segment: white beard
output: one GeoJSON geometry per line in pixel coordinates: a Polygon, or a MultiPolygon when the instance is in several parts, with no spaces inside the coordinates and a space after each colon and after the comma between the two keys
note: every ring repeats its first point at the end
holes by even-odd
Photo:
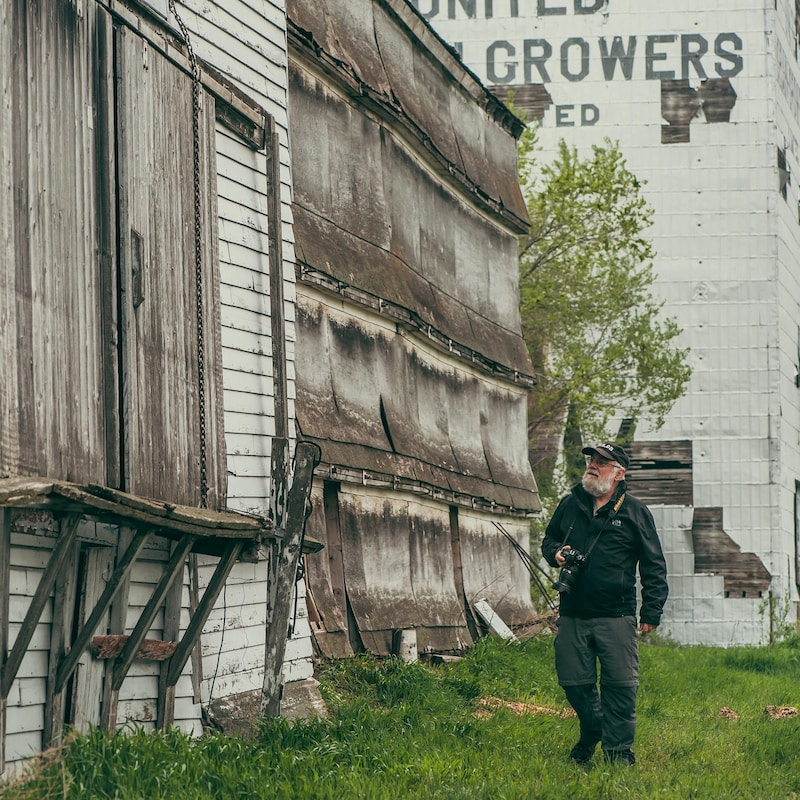
{"type": "Polygon", "coordinates": [[[617,470],[613,470],[607,478],[592,476],[585,472],[582,479],[582,486],[588,493],[594,497],[602,497],[609,493],[614,485],[614,477],[617,470]]]}

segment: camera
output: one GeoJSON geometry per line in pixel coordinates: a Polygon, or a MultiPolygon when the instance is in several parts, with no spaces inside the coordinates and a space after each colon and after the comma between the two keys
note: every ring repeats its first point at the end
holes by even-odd
{"type": "Polygon", "coordinates": [[[562,552],[565,562],[560,572],[558,580],[551,584],[552,588],[561,593],[568,593],[573,587],[579,574],[581,567],[587,560],[587,556],[575,549],[562,550],[562,552]]]}

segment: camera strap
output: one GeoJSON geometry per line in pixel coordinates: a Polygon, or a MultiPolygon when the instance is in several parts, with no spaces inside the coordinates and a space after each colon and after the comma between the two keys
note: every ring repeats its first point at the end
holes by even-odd
{"type": "MultiPolygon", "coordinates": [[[[625,497],[625,493],[622,493],[615,504],[612,510],[607,517],[601,528],[595,536],[590,545],[584,554],[587,558],[594,548],[606,527],[616,516],[623,504],[625,497]]],[[[565,546],[573,529],[577,517],[580,512],[577,512],[571,524],[563,542],[561,548],[565,546]]]]}

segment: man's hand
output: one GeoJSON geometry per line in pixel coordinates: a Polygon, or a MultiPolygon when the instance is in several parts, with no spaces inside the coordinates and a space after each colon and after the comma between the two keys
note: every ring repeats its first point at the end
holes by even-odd
{"type": "Polygon", "coordinates": [[[645,635],[655,630],[658,626],[642,622],[639,626],[639,630],[642,635],[645,635]]]}
{"type": "Polygon", "coordinates": [[[558,566],[562,568],[566,560],[563,554],[564,551],[568,551],[572,549],[570,545],[566,545],[558,549],[555,555],[555,559],[558,566]]]}

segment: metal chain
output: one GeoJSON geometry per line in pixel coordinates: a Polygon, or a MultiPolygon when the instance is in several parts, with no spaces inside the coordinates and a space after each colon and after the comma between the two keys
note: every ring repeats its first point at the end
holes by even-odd
{"type": "Polygon", "coordinates": [[[169,0],[169,8],[176,20],[185,41],[193,79],[193,156],[194,208],[195,269],[196,291],[197,343],[198,389],[199,398],[200,504],[202,508],[207,508],[208,499],[206,429],[205,376],[203,274],[202,249],[202,210],[200,168],[200,126],[202,89],[200,69],[191,44],[190,32],[175,8],[175,0],[169,0]]]}

